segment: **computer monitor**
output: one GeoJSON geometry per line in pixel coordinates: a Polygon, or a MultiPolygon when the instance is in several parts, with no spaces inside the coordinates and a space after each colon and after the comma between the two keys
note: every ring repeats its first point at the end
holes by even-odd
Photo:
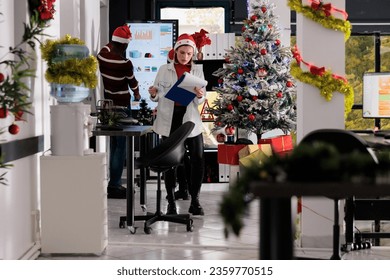
{"type": "Polygon", "coordinates": [[[363,74],[363,118],[390,118],[390,72],[382,72],[376,73],[372,72],[368,72],[363,74]]]}
{"type": "MultiPolygon", "coordinates": [[[[155,21],[128,21],[126,22],[130,27],[132,35],[132,39],[126,51],[126,57],[132,61],[134,68],[134,74],[139,83],[141,99],[145,99],[151,109],[155,108],[158,104],[156,102],[152,102],[149,98],[148,88],[153,84],[155,77],[160,66],[167,63],[167,57],[168,53],[175,43],[178,35],[178,20],[159,20],[155,21]]],[[[132,101],[132,109],[139,110],[139,102],[132,101]]]]}

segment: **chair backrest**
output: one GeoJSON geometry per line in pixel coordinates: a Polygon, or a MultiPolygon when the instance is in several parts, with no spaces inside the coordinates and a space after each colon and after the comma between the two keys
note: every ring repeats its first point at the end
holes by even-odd
{"type": "Polygon", "coordinates": [[[368,153],[372,156],[373,160],[377,163],[378,161],[376,156],[369,146],[367,142],[363,138],[356,134],[350,131],[341,129],[319,129],[310,132],[301,140],[299,144],[308,144],[316,142],[324,142],[333,145],[337,149],[340,154],[347,154],[351,153],[355,151],[366,154],[368,153]]]}
{"type": "Polygon", "coordinates": [[[148,167],[152,170],[162,172],[180,164],[181,164],[183,158],[186,150],[184,144],[184,142],[193,129],[195,125],[193,122],[186,122],[173,132],[169,137],[162,141],[159,145],[152,149],[144,156],[139,159],[142,165],[148,167]]]}

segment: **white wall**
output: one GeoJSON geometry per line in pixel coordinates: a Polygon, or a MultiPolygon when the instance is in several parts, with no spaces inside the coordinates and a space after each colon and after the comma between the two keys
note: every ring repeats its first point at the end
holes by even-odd
{"type": "MultiPolygon", "coordinates": [[[[40,246],[39,239],[39,215],[40,203],[39,158],[43,153],[41,153],[11,162],[14,166],[8,170],[0,170],[0,172],[7,171],[7,186],[0,185],[0,259],[11,259],[34,258],[40,246]]],[[[51,21],[50,27],[46,29],[45,33],[56,38],[71,32],[72,36],[77,36],[86,42],[86,45],[92,49],[94,55],[100,36],[100,1],[88,0],[68,0],[66,1],[55,1],[56,10],[55,19],[51,21]],[[85,19],[80,22],[80,18],[85,19]]],[[[44,150],[50,149],[50,105],[55,104],[55,100],[50,96],[49,84],[44,80],[45,63],[40,56],[39,46],[35,53],[37,59],[33,66],[36,70],[36,78],[27,82],[31,85],[32,91],[30,98],[32,103],[31,114],[26,116],[28,122],[17,122],[21,129],[20,133],[16,135],[11,135],[7,132],[0,135],[1,141],[8,141],[27,138],[33,136],[44,135],[44,150]]],[[[2,32],[0,38],[0,54],[0,60],[4,60],[3,56],[8,47],[20,42],[23,31],[23,22],[28,22],[29,17],[28,12],[27,1],[0,0],[0,11],[1,15],[0,26],[2,32]]],[[[13,121],[12,117],[0,120],[0,128],[6,127],[13,121]]],[[[4,69],[0,67],[0,72],[4,69]]]]}

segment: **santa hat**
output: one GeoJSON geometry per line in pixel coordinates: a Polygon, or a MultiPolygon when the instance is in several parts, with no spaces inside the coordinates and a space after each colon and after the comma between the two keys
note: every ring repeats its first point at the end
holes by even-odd
{"type": "Polygon", "coordinates": [[[174,47],[175,52],[180,46],[188,45],[194,48],[194,53],[196,50],[196,46],[194,38],[191,35],[187,34],[183,34],[179,36],[174,47]]]}
{"type": "Polygon", "coordinates": [[[174,56],[175,52],[174,49],[171,49],[168,54],[167,58],[168,62],[172,62],[174,60],[174,56]]]}
{"type": "Polygon", "coordinates": [[[125,24],[125,25],[119,27],[114,30],[112,37],[112,41],[119,42],[119,43],[128,44],[130,41],[132,36],[131,33],[129,26],[125,24]]]}

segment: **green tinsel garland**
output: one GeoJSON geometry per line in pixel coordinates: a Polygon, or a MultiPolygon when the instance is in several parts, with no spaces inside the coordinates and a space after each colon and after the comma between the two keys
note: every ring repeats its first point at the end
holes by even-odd
{"type": "Polygon", "coordinates": [[[353,87],[349,84],[340,79],[335,79],[330,71],[326,71],[322,76],[315,75],[309,72],[303,72],[299,65],[294,61],[291,65],[291,73],[293,77],[302,82],[309,84],[316,87],[320,90],[320,94],[328,101],[332,101],[331,100],[333,96],[333,92],[337,91],[345,95],[345,116],[347,116],[351,110],[352,106],[354,102],[354,92],[353,87]]]}
{"type": "Polygon", "coordinates": [[[78,38],[74,38],[67,34],[65,37],[58,40],[46,40],[44,44],[41,45],[42,58],[48,62],[48,68],[45,74],[46,80],[51,83],[66,84],[71,84],[79,86],[84,86],[90,88],[96,88],[98,80],[96,73],[98,65],[97,58],[91,55],[89,57],[82,59],[69,59],[65,61],[53,63],[53,59],[55,55],[56,46],[62,44],[86,45],[83,41],[78,38]]]}
{"type": "Polygon", "coordinates": [[[326,16],[323,12],[319,11],[318,12],[314,10],[309,6],[303,6],[300,0],[288,0],[288,5],[291,9],[297,11],[295,12],[301,13],[306,17],[320,24],[326,28],[344,32],[345,36],[345,41],[348,40],[351,34],[351,26],[350,22],[346,20],[338,19],[332,16],[326,16]]]}

